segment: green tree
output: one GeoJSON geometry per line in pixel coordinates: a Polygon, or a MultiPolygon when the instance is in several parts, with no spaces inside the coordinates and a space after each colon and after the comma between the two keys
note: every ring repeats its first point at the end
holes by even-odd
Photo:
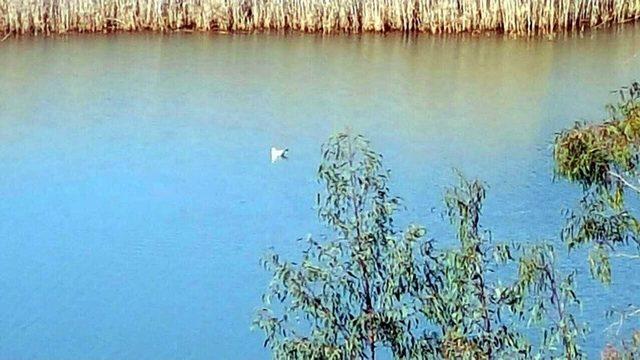
{"type": "MultiPolygon", "coordinates": [[[[616,103],[607,106],[610,115],[603,122],[592,124],[578,123],[573,127],[557,135],[554,149],[555,171],[559,177],[580,185],[582,190],[582,196],[576,209],[567,213],[567,223],[561,235],[570,250],[586,246],[589,250],[588,260],[592,276],[605,284],[610,284],[612,280],[611,257],[640,259],[640,225],[637,208],[630,204],[637,203],[640,190],[640,82],[616,91],[621,99],[616,103]]],[[[619,353],[610,347],[602,356],[610,358],[639,358],[638,346],[640,337],[634,336],[632,341],[623,343],[624,353],[619,353]]],[[[627,309],[612,309],[608,315],[615,317],[616,321],[612,326],[620,329],[620,325],[628,318],[640,315],[639,311],[632,306],[627,309]]]]}
{"type": "Polygon", "coordinates": [[[553,248],[549,245],[519,246],[493,242],[480,223],[485,193],[485,185],[478,181],[468,181],[461,177],[458,185],[446,191],[445,200],[448,216],[457,234],[453,249],[436,250],[434,240],[427,238],[425,227],[413,224],[403,231],[396,230],[394,217],[401,206],[400,199],[391,195],[388,185],[389,173],[382,165],[382,156],[374,152],[363,137],[339,132],[323,145],[318,177],[323,189],[317,197],[318,216],[332,234],[320,240],[308,237],[300,262],[285,261],[274,252],[264,257],[263,264],[274,275],[253,324],[266,334],[265,344],[277,359],[375,359],[382,348],[396,359],[453,359],[580,358],[579,336],[583,330],[573,318],[572,307],[577,301],[573,287],[573,274],[565,277],[556,270],[553,248]],[[526,334],[532,333],[527,327],[531,322],[542,329],[540,346],[532,346],[526,334]],[[504,274],[507,280],[501,281],[499,274],[504,274]]]}
{"type": "Polygon", "coordinates": [[[260,311],[255,324],[266,333],[266,345],[272,349],[276,358],[297,359],[375,359],[379,347],[389,348],[397,358],[407,357],[416,341],[413,328],[418,322],[410,294],[420,288],[418,268],[413,255],[425,235],[425,230],[418,226],[411,226],[401,234],[395,232],[393,216],[399,204],[399,199],[390,195],[388,187],[388,172],[382,167],[381,156],[372,151],[364,137],[341,133],[332,137],[322,148],[323,160],[318,170],[318,176],[326,191],[317,198],[319,218],[334,232],[334,237],[321,243],[309,237],[301,263],[282,261],[276,253],[266,257],[264,264],[275,275],[263,300],[267,307],[275,297],[280,301],[283,316],[277,317],[269,307],[260,311]],[[299,320],[307,320],[302,325],[299,320]]]}
{"type": "Polygon", "coordinates": [[[480,219],[485,193],[485,185],[477,181],[468,181],[461,177],[459,185],[448,190],[445,199],[450,220],[457,230],[459,248],[442,252],[439,262],[443,286],[437,294],[438,300],[434,303],[444,307],[428,318],[442,325],[443,358],[468,359],[559,358],[576,359],[584,356],[579,343],[584,334],[584,326],[577,323],[572,313],[572,306],[579,304],[573,285],[574,273],[564,276],[557,271],[553,246],[545,242],[524,246],[502,243],[493,244],[487,232],[481,231],[480,219]],[[524,333],[525,324],[533,324],[541,330],[542,343],[534,348],[524,333]],[[491,278],[490,274],[499,274],[509,278],[508,268],[511,263],[517,263],[518,269],[515,280],[505,285],[499,276],[491,278]]]}

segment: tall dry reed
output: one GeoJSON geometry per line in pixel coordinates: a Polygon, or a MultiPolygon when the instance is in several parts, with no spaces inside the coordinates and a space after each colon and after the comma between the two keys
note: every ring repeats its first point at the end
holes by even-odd
{"type": "Polygon", "coordinates": [[[286,30],[331,33],[344,32],[349,33],[395,31],[414,31],[434,33],[449,33],[495,31],[518,34],[533,34],[572,31],[637,20],[640,16],[640,0],[0,0],[0,34],[43,34],[79,32],[146,31],[245,31],[286,30]]]}

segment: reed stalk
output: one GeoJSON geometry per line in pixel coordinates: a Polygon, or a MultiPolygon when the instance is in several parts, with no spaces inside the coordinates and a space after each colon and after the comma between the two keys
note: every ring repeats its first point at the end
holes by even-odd
{"type": "Polygon", "coordinates": [[[640,0],[0,0],[0,35],[13,34],[62,34],[72,32],[157,31],[165,32],[180,31],[253,31],[286,30],[328,33],[352,33],[398,31],[409,32],[450,33],[495,31],[511,34],[525,35],[577,31],[640,19],[640,0]]]}

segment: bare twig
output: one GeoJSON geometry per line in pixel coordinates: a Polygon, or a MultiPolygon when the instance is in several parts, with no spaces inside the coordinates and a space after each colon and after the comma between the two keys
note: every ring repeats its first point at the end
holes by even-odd
{"type": "Polygon", "coordinates": [[[613,257],[617,257],[631,259],[640,259],[640,255],[634,255],[623,253],[618,253],[610,255],[613,257]]]}
{"type": "Polygon", "coordinates": [[[632,306],[630,311],[621,310],[617,310],[614,312],[619,314],[619,319],[611,324],[606,328],[605,328],[603,332],[609,332],[612,328],[617,327],[615,334],[618,336],[623,326],[626,319],[636,316],[640,316],[640,309],[633,307],[632,306]]]}
{"type": "Polygon", "coordinates": [[[612,171],[609,171],[608,173],[619,180],[625,185],[636,192],[636,193],[640,194],[640,188],[632,184],[626,179],[620,175],[612,171]]]}
{"type": "Polygon", "coordinates": [[[11,36],[11,33],[7,33],[0,41],[0,42],[4,42],[5,40],[11,36]]]}

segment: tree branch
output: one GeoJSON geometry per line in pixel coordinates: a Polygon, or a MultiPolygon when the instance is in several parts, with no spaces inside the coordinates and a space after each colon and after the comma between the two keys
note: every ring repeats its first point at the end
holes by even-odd
{"type": "Polygon", "coordinates": [[[630,259],[640,259],[640,255],[635,255],[623,253],[615,253],[610,256],[615,257],[630,259]]]}
{"type": "Polygon", "coordinates": [[[626,179],[620,175],[612,171],[608,171],[609,174],[619,180],[625,185],[636,192],[636,193],[640,194],[640,188],[632,184],[626,179]]]}

